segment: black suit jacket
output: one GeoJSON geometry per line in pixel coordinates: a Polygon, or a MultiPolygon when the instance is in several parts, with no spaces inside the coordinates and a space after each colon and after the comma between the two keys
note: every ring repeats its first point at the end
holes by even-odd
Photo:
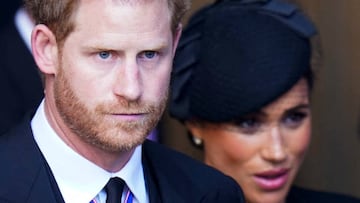
{"type": "Polygon", "coordinates": [[[39,73],[31,54],[18,32],[12,19],[10,22],[0,29],[0,92],[1,96],[0,105],[0,134],[2,134],[21,120],[25,114],[30,109],[35,109],[40,102],[43,96],[43,88],[39,73]]]}
{"type": "Polygon", "coordinates": [[[286,201],[288,203],[340,203],[360,203],[360,200],[353,197],[348,196],[340,194],[333,193],[320,191],[311,190],[293,186],[290,191],[286,201]]]}
{"type": "MultiPolygon", "coordinates": [[[[145,179],[148,188],[151,203],[193,203],[202,202],[207,203],[232,202],[237,203],[244,202],[243,195],[238,185],[234,180],[207,166],[186,156],[150,141],[146,141],[143,146],[143,160],[145,179]]],[[[0,137],[0,203],[59,203],[64,202],[62,198],[54,178],[47,164],[34,140],[28,119],[6,134],[0,137]]]]}

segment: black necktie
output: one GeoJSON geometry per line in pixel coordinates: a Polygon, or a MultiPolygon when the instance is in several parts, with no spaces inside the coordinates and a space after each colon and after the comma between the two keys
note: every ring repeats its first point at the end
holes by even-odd
{"type": "Polygon", "coordinates": [[[121,203],[122,193],[125,182],[120,178],[116,177],[112,177],[108,182],[105,187],[105,190],[107,194],[106,203],[121,203]]]}

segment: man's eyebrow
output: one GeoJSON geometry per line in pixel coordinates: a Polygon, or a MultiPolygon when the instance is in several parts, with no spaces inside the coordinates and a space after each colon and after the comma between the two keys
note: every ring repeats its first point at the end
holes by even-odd
{"type": "MultiPolygon", "coordinates": [[[[101,51],[105,50],[122,51],[122,50],[125,51],[126,49],[127,48],[122,48],[121,45],[112,44],[108,43],[88,43],[90,44],[85,44],[82,46],[82,50],[101,51]]],[[[140,51],[153,50],[164,50],[169,48],[171,43],[165,42],[158,42],[160,43],[156,43],[146,44],[139,48],[140,51]]]]}

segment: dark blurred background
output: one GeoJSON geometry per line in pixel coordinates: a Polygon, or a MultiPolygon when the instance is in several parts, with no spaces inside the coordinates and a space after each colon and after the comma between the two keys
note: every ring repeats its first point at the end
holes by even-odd
{"type": "Polygon", "coordinates": [[[0,30],[5,23],[9,22],[10,19],[12,19],[15,12],[17,8],[21,5],[22,1],[20,0],[11,0],[9,1],[3,1],[2,7],[1,5],[0,8],[0,30]]]}

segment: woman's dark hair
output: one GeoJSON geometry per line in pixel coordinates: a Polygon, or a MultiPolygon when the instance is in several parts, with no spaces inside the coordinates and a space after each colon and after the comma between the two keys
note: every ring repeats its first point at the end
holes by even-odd
{"type": "Polygon", "coordinates": [[[213,123],[228,122],[268,105],[292,88],[301,78],[306,78],[310,91],[313,87],[314,79],[314,73],[312,69],[312,45],[311,38],[315,36],[316,30],[312,23],[295,5],[278,0],[220,0],[201,9],[192,16],[180,40],[175,57],[171,83],[170,114],[182,122],[187,121],[191,122],[204,121],[213,123]]]}

